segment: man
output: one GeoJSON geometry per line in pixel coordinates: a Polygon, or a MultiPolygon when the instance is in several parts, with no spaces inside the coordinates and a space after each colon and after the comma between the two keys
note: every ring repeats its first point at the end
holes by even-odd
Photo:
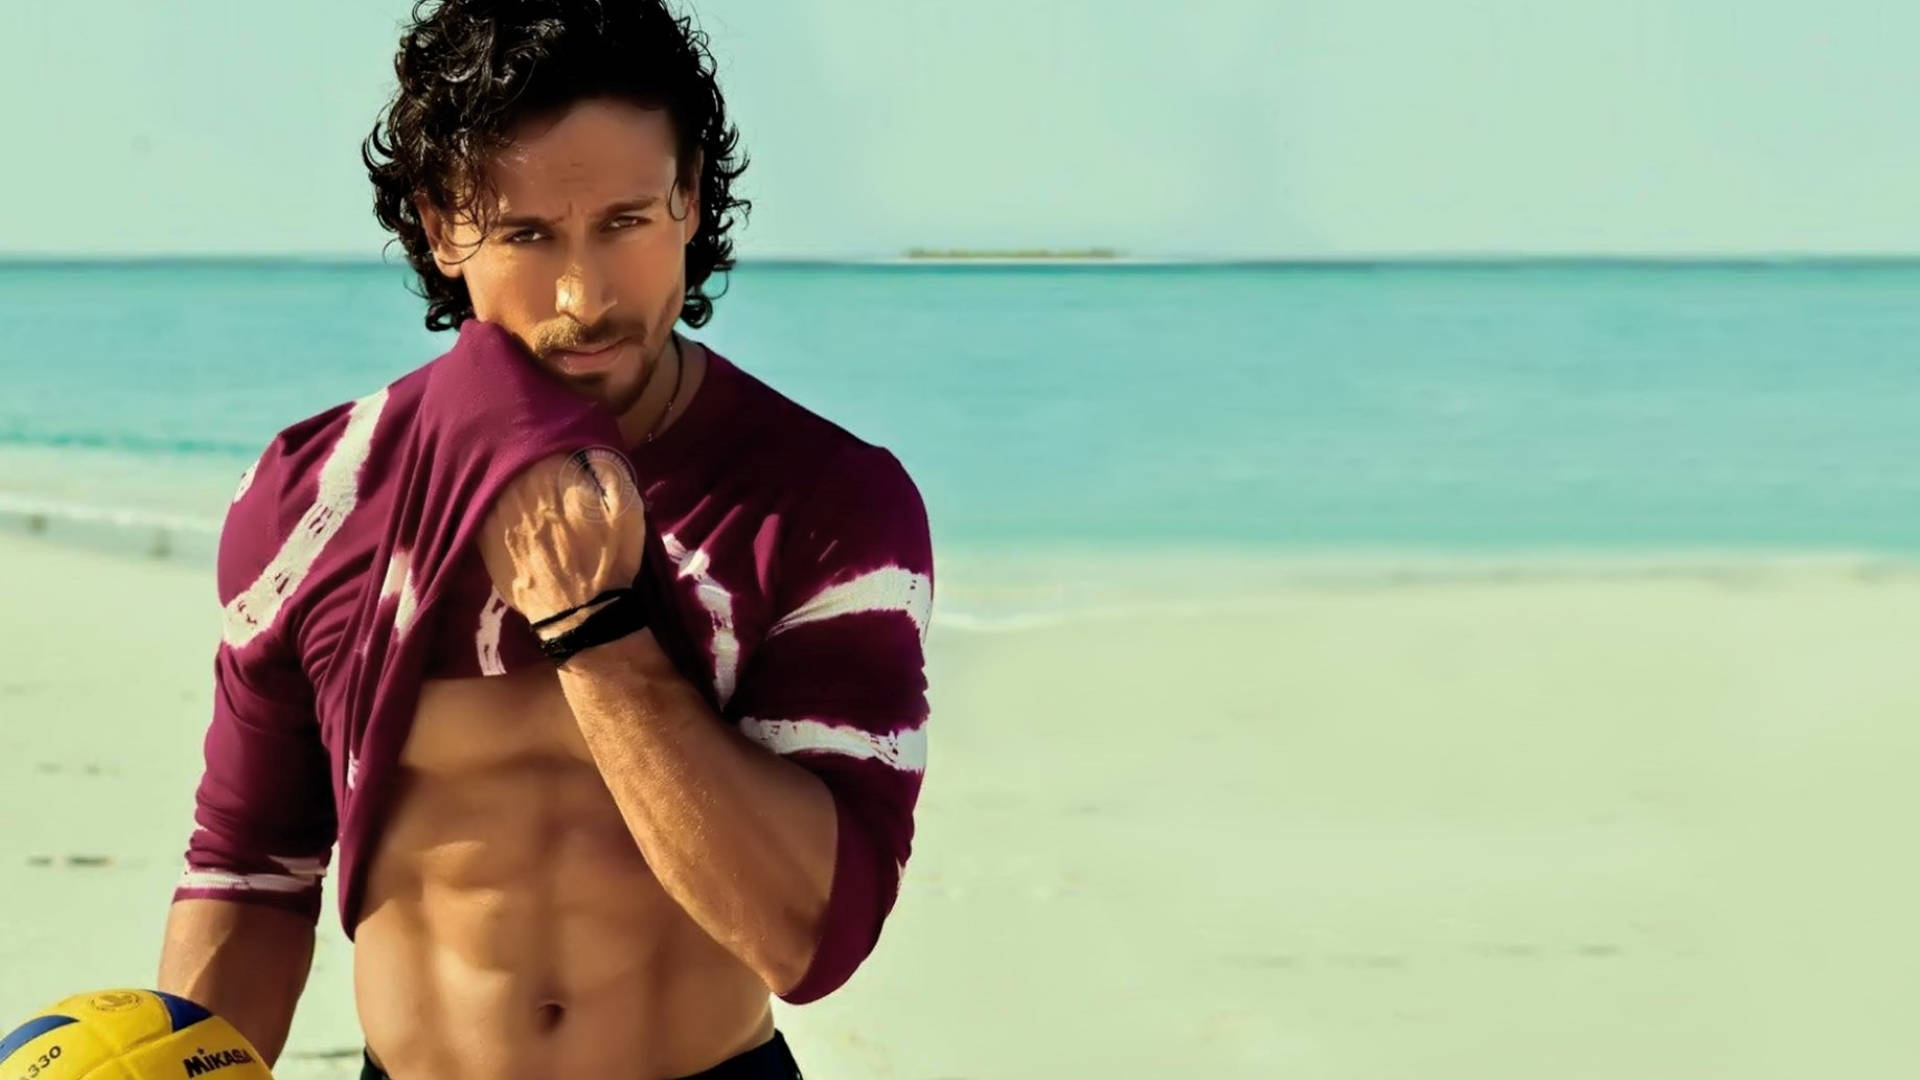
{"type": "Polygon", "coordinates": [[[365,149],[380,220],[398,236],[421,280],[431,329],[461,328],[454,351],[384,389],[286,428],[242,480],[220,541],[219,588],[227,619],[188,866],[170,913],[158,984],[230,1018],[272,1062],[280,1053],[311,961],[322,871],[339,841],[341,920],[355,943],[355,989],[367,1050],[364,1076],[405,1080],[798,1076],[771,1016],[770,996],[807,1002],[839,986],[871,949],[897,892],[925,761],[923,646],[932,588],[927,521],[916,489],[890,453],[855,439],[673,329],[710,318],[709,277],[731,267],[732,183],[743,168],[701,35],[654,0],[439,0],[418,5],[395,62],[400,87],[365,149]],[[567,409],[551,393],[602,419],[615,447],[533,455],[567,409]],[[471,527],[441,529],[421,514],[460,517],[472,492],[488,494],[471,527]]]}

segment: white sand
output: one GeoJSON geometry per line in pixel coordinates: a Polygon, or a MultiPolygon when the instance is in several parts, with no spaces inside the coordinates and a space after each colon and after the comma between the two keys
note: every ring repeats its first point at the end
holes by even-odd
{"type": "MultiPolygon", "coordinates": [[[[1920,973],[1920,875],[1908,868],[1920,789],[1906,777],[1920,756],[1920,580],[1823,564],[1774,569],[1756,565],[1710,579],[1654,575],[1332,587],[1279,585],[1206,614],[1171,602],[998,632],[935,628],[936,726],[915,862],[879,952],[844,991],[780,1018],[810,1076],[825,1078],[1270,1077],[1382,1080],[1904,1076],[1920,1058],[1907,1016],[1920,973]]],[[[149,983],[197,775],[218,616],[205,570],[0,537],[0,1024],[83,988],[149,983]]],[[[358,1052],[346,954],[329,901],[315,974],[278,1074],[286,1080],[353,1074],[358,1052]]],[[[1143,564],[1137,576],[1208,576],[1205,556],[1170,574],[1143,564]]]]}

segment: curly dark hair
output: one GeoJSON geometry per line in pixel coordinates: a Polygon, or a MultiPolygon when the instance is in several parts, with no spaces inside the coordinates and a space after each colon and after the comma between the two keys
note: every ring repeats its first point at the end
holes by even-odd
{"type": "Polygon", "coordinates": [[[732,184],[748,167],[737,130],[728,124],[705,33],[658,0],[416,0],[395,59],[398,88],[361,149],[374,189],[374,215],[404,248],[428,305],[427,329],[452,329],[474,314],[465,280],[443,276],[436,265],[414,199],[422,196],[431,206],[485,217],[486,163],[508,143],[507,134],[518,121],[593,97],[613,97],[669,112],[684,186],[698,148],[705,162],[697,182],[701,223],[686,249],[686,295],[680,316],[689,326],[702,326],[712,317],[713,299],[704,289],[711,276],[734,268],[731,230],[751,204],[732,195],[732,184]]]}

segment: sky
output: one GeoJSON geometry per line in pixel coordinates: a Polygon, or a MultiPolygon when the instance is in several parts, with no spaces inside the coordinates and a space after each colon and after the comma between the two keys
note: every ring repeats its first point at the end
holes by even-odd
{"type": "MultiPolygon", "coordinates": [[[[740,186],[756,207],[738,242],[744,258],[865,257],[919,247],[1111,247],[1137,256],[1259,258],[1576,254],[1622,255],[1883,254],[1920,251],[1919,4],[1861,0],[1785,3],[1768,0],[1162,0],[700,0],[687,4],[711,36],[726,96],[754,162],[740,186]]],[[[374,258],[382,243],[357,151],[387,93],[404,0],[0,2],[0,36],[10,43],[0,74],[0,255],[291,254],[374,258]]]]}

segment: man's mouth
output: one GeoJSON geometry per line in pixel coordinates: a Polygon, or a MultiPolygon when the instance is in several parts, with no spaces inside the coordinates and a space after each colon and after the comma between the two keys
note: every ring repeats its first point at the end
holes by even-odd
{"type": "Polygon", "coordinates": [[[588,344],[572,349],[555,349],[549,355],[549,359],[565,374],[589,374],[603,371],[613,365],[626,341],[620,339],[604,344],[588,344]]]}

